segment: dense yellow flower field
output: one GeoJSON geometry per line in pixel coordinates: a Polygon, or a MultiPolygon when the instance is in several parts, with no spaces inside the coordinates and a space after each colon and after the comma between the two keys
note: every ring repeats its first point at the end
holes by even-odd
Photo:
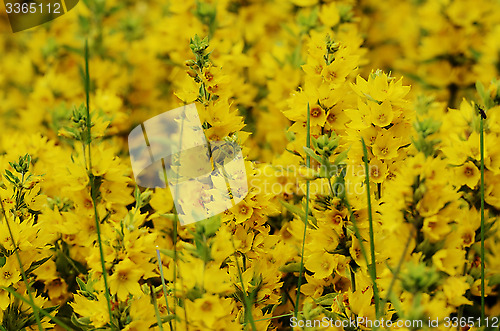
{"type": "MultiPolygon", "coordinates": [[[[498,233],[500,209],[500,7],[499,0],[338,0],[251,0],[147,1],[83,0],[61,17],[22,32],[11,33],[8,16],[9,5],[0,4],[0,202],[0,330],[371,330],[497,330],[500,325],[500,237],[498,233]],[[208,140],[209,158],[227,160],[229,151],[215,144],[220,141],[242,154],[240,177],[248,183],[222,196],[227,201],[243,200],[227,210],[204,220],[185,225],[180,215],[189,208],[226,209],[216,190],[193,186],[179,194],[166,186],[144,187],[137,175],[131,132],[159,114],[194,103],[201,125],[197,132],[208,140]]],[[[202,171],[204,154],[171,161],[183,167],[179,177],[202,171]]],[[[159,134],[172,132],[177,122],[157,128],[159,134]]],[[[163,144],[150,134],[147,147],[163,144]]]]}

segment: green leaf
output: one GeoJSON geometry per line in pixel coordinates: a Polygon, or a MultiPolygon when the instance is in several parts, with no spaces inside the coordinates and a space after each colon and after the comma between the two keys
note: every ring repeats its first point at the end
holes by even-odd
{"type": "Polygon", "coordinates": [[[200,221],[196,223],[197,230],[204,234],[208,237],[215,235],[215,234],[220,227],[221,223],[221,219],[219,215],[212,217],[211,217],[207,219],[200,221]]]}
{"type": "Polygon", "coordinates": [[[81,291],[85,292],[89,292],[87,290],[87,285],[78,277],[76,277],[76,280],[81,291]]]}
{"type": "Polygon", "coordinates": [[[19,178],[13,174],[12,173],[12,172],[6,169],[5,171],[6,173],[5,178],[10,182],[14,184],[16,184],[20,182],[19,178]]]}
{"type": "Polygon", "coordinates": [[[90,330],[94,328],[92,327],[90,317],[84,317],[78,318],[74,312],[71,317],[71,320],[72,324],[84,330],[90,330]]]}
{"type": "Polygon", "coordinates": [[[347,155],[349,151],[350,150],[346,150],[338,154],[333,163],[334,165],[338,165],[344,161],[346,158],[347,160],[347,155]]]}
{"type": "Polygon", "coordinates": [[[316,304],[330,306],[334,304],[337,296],[338,296],[338,293],[330,293],[316,299],[312,299],[314,300],[316,304]]]}
{"type": "Polygon", "coordinates": [[[481,100],[483,104],[487,109],[491,108],[492,104],[492,101],[489,96],[484,86],[480,81],[476,81],[476,88],[481,100]]]}
{"type": "Polygon", "coordinates": [[[294,205],[288,203],[282,200],[280,200],[280,203],[289,211],[294,214],[299,216],[303,219],[305,219],[305,212],[300,208],[294,205]]]}
{"type": "Polygon", "coordinates": [[[295,151],[290,150],[286,148],[285,150],[290,153],[297,156],[301,157],[301,154],[295,151]]]}
{"type": "Polygon", "coordinates": [[[165,249],[160,248],[159,251],[163,254],[173,259],[175,259],[175,253],[176,253],[177,257],[177,259],[183,261],[183,260],[180,256],[180,254],[182,253],[178,252],[177,253],[173,251],[175,250],[165,249]]]}
{"type": "MultiPolygon", "coordinates": [[[[163,323],[167,323],[173,320],[174,318],[175,320],[175,315],[171,314],[166,316],[161,317],[162,324],[163,323]]],[[[150,326],[150,328],[152,328],[158,326],[158,323],[155,323],[150,326]]]]}
{"type": "Polygon", "coordinates": [[[26,271],[26,274],[28,274],[34,271],[35,270],[47,261],[52,258],[52,256],[48,256],[38,261],[33,262],[30,266],[26,271]]]}
{"type": "MultiPolygon", "coordinates": [[[[280,202],[287,210],[296,215],[299,216],[304,223],[306,222],[306,216],[305,211],[297,206],[288,203],[282,200],[280,200],[280,202]]],[[[311,227],[313,226],[311,225],[316,225],[316,221],[313,217],[309,215],[308,218],[308,222],[311,227]]]]}
{"type": "Polygon", "coordinates": [[[312,149],[304,146],[303,149],[306,154],[314,159],[319,163],[322,164],[322,160],[320,156],[315,153],[312,149]]]}
{"type": "Polygon", "coordinates": [[[302,265],[298,262],[293,262],[280,267],[279,270],[282,272],[287,273],[300,272],[301,266],[302,265]]]}

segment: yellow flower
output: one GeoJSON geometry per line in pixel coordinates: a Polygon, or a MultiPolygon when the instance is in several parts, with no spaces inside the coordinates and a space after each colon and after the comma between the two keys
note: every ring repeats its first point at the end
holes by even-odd
{"type": "Polygon", "coordinates": [[[377,183],[382,183],[385,179],[388,173],[387,166],[385,162],[384,164],[381,160],[374,158],[370,161],[369,166],[369,175],[370,181],[377,183]]]}
{"type": "Polygon", "coordinates": [[[100,293],[96,296],[98,300],[91,300],[85,296],[80,294],[74,295],[73,302],[69,303],[72,308],[73,308],[75,313],[80,315],[83,317],[89,317],[92,325],[98,328],[103,326],[109,322],[109,315],[107,309],[107,304],[106,299],[104,293],[100,293]]]}
{"type": "Polygon", "coordinates": [[[456,181],[459,186],[466,185],[473,190],[477,185],[480,178],[480,173],[478,168],[470,161],[469,161],[459,167],[455,168],[455,177],[456,181]]]}
{"type": "Polygon", "coordinates": [[[253,212],[253,208],[245,201],[242,201],[230,210],[233,212],[236,219],[236,223],[241,223],[247,220],[252,216],[253,212]]]}
{"type": "Polygon", "coordinates": [[[462,269],[465,262],[464,253],[465,252],[460,249],[451,248],[453,249],[443,249],[439,251],[432,256],[432,260],[434,264],[438,269],[447,273],[451,276],[457,275],[462,269]]]}
{"type": "Polygon", "coordinates": [[[8,307],[10,303],[9,292],[5,290],[1,289],[0,290],[0,318],[2,318],[2,312],[8,307]]]}
{"type": "Polygon", "coordinates": [[[375,320],[375,312],[374,305],[371,304],[373,295],[373,289],[370,284],[371,282],[367,276],[356,273],[356,291],[352,292],[353,291],[348,291],[349,305],[350,310],[358,316],[363,316],[370,320],[375,320]]]}
{"type": "Polygon", "coordinates": [[[377,126],[381,127],[385,127],[389,125],[393,121],[394,115],[390,102],[386,100],[380,104],[374,102],[370,102],[371,118],[372,123],[377,126]]]}
{"type": "Polygon", "coordinates": [[[333,255],[322,251],[316,251],[307,257],[304,265],[309,271],[314,272],[314,278],[318,279],[322,279],[330,276],[333,272],[336,266],[336,260],[333,255]]]}
{"type": "Polygon", "coordinates": [[[189,317],[191,319],[201,319],[203,323],[206,327],[211,328],[217,320],[231,313],[231,304],[229,299],[224,299],[212,294],[205,294],[200,298],[193,301],[195,302],[188,301],[186,302],[187,308],[191,313],[189,317]]]}
{"type": "Polygon", "coordinates": [[[317,0],[291,0],[292,3],[298,6],[302,7],[306,7],[314,5],[319,1],[317,0]]]}
{"type": "Polygon", "coordinates": [[[324,109],[320,106],[316,104],[309,106],[310,118],[310,125],[313,126],[324,126],[326,119],[326,114],[324,109]]]}
{"type": "MultiPolygon", "coordinates": [[[[475,296],[481,296],[481,279],[478,279],[474,281],[475,282],[471,285],[470,290],[471,294],[475,296]]],[[[485,296],[487,296],[493,293],[493,289],[492,286],[489,285],[489,279],[485,279],[485,296]]]]}
{"type": "Polygon", "coordinates": [[[443,285],[443,291],[449,304],[454,306],[458,306],[466,304],[471,306],[472,302],[464,297],[466,291],[470,288],[470,284],[468,284],[465,276],[461,277],[450,277],[446,279],[443,285]]]}
{"type": "Polygon", "coordinates": [[[48,198],[44,195],[39,195],[40,189],[39,185],[36,185],[35,187],[31,189],[27,195],[25,197],[25,201],[28,207],[32,210],[37,211],[41,210],[46,203],[47,199],[48,198]]]}
{"type": "Polygon", "coordinates": [[[422,231],[431,242],[436,242],[445,238],[448,233],[450,233],[451,229],[448,224],[448,220],[446,218],[435,215],[424,218],[424,224],[422,228],[422,231]]]}
{"type": "Polygon", "coordinates": [[[320,21],[326,26],[328,27],[332,27],[339,23],[340,19],[339,10],[336,3],[332,2],[328,4],[324,4],[321,8],[319,16],[320,21]]]}
{"type": "Polygon", "coordinates": [[[399,138],[396,138],[390,134],[386,134],[380,133],[375,140],[374,144],[372,148],[373,155],[382,160],[390,160],[396,158],[398,155],[398,149],[400,146],[399,138]]]}
{"type": "Polygon", "coordinates": [[[19,267],[16,257],[12,255],[6,258],[6,262],[4,266],[0,267],[0,286],[7,287],[11,285],[16,283],[21,280],[21,275],[18,269],[19,267]]]}
{"type": "Polygon", "coordinates": [[[109,284],[110,290],[112,294],[117,294],[119,299],[123,300],[127,299],[128,295],[131,294],[135,296],[141,295],[142,293],[139,283],[138,283],[144,272],[133,262],[127,258],[118,263],[115,267],[113,274],[109,278],[109,284]]]}
{"type": "Polygon", "coordinates": [[[131,330],[138,331],[148,329],[150,325],[157,321],[156,320],[154,309],[151,303],[150,297],[144,294],[131,300],[130,313],[131,318],[132,316],[132,322],[126,326],[125,330],[131,330]]]}

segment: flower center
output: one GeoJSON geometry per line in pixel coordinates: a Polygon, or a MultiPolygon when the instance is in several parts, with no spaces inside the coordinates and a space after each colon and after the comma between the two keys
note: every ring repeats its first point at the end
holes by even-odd
{"type": "Polygon", "coordinates": [[[313,117],[319,117],[321,115],[321,111],[319,107],[316,107],[311,109],[310,114],[313,117]]]}
{"type": "Polygon", "coordinates": [[[126,281],[128,280],[128,276],[127,273],[121,272],[119,274],[119,278],[120,280],[125,282],[126,281]]]}
{"type": "Polygon", "coordinates": [[[334,114],[330,113],[327,118],[327,121],[331,123],[335,121],[336,120],[336,116],[334,114]]]}
{"type": "Polygon", "coordinates": [[[212,303],[211,303],[207,301],[206,301],[202,304],[201,309],[202,311],[206,311],[207,312],[212,310],[212,303]]]}
{"type": "Polygon", "coordinates": [[[244,206],[241,206],[240,209],[240,213],[246,215],[248,213],[248,209],[244,206]]]}
{"type": "Polygon", "coordinates": [[[472,168],[470,167],[466,167],[464,173],[466,177],[469,177],[473,176],[474,172],[472,168]]]}

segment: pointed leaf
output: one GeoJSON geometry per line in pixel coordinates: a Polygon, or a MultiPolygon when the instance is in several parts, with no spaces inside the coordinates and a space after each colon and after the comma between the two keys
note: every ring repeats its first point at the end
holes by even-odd
{"type": "Polygon", "coordinates": [[[323,163],[320,161],[322,161],[321,157],[315,153],[312,149],[304,146],[303,149],[306,154],[314,159],[319,163],[323,163]]]}

